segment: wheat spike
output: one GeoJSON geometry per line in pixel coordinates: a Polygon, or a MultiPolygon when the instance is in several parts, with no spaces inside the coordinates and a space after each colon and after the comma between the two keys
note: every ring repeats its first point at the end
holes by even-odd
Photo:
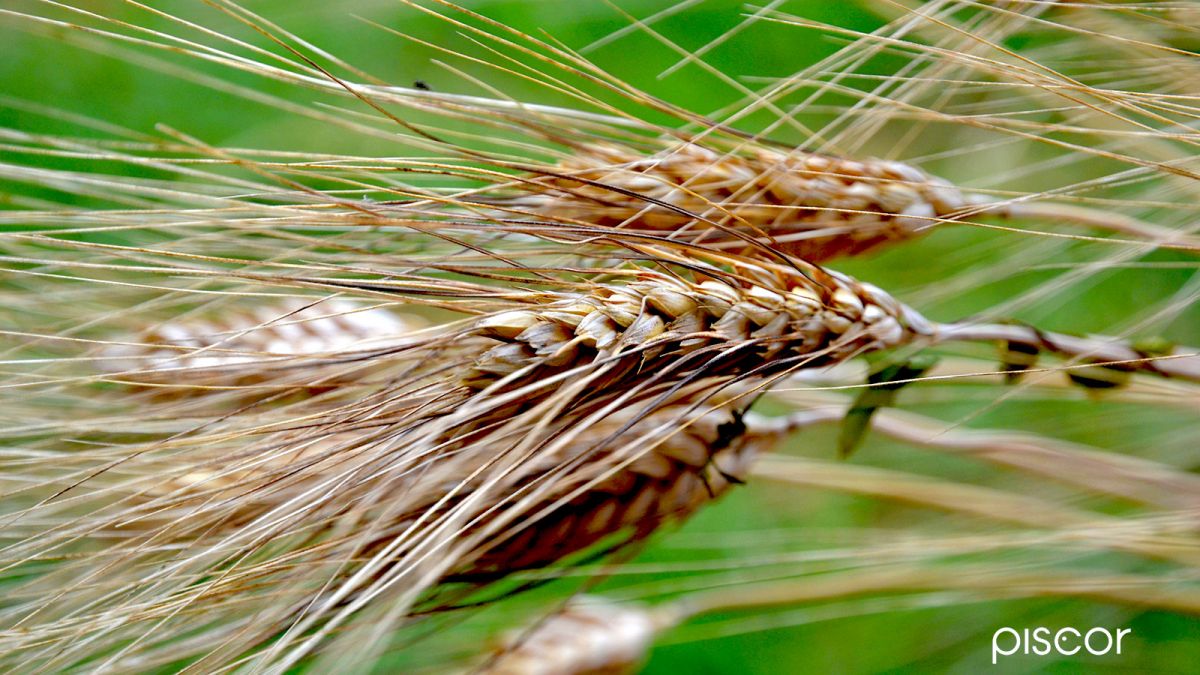
{"type": "MultiPolygon", "coordinates": [[[[913,331],[904,324],[917,316],[878,289],[830,274],[825,288],[795,274],[775,278],[777,291],[758,284],[745,287],[712,279],[691,283],[666,275],[646,273],[627,285],[598,285],[583,293],[538,294],[535,308],[501,312],[478,319],[464,329],[447,325],[441,337],[424,338],[430,344],[456,341],[465,354],[478,353],[453,381],[434,375],[429,382],[410,385],[424,399],[445,401],[425,414],[432,420],[449,412],[454,426],[439,422],[425,432],[420,417],[398,421],[411,437],[426,433],[438,454],[459,454],[459,460],[445,472],[448,487],[468,494],[481,485],[477,478],[465,484],[454,475],[473,475],[511,441],[492,429],[556,396],[556,388],[568,374],[592,379],[597,390],[558,414],[546,431],[547,438],[564,437],[522,464],[521,473],[534,482],[555,476],[554,490],[539,497],[544,505],[569,500],[550,525],[541,523],[510,543],[495,541],[483,567],[499,570],[545,564],[635,523],[644,535],[665,520],[685,515],[726,488],[730,476],[737,476],[758,447],[740,426],[740,413],[750,402],[746,388],[788,369],[813,368],[912,339],[913,331]],[[587,398],[606,400],[606,391],[638,392],[632,407],[599,417],[587,398]],[[568,432],[588,418],[584,434],[568,432]]],[[[334,457],[355,443],[353,434],[343,432],[317,441],[289,442],[304,448],[301,454],[278,452],[274,461],[264,461],[257,482],[272,480],[302,457],[334,457]]],[[[216,481],[209,472],[187,479],[202,487],[204,497],[228,488],[229,480],[247,480],[243,469],[216,481]]],[[[413,518],[442,497],[436,490],[412,506],[413,518]]],[[[450,354],[423,365],[437,373],[450,354]]],[[[271,500],[283,499],[290,491],[270,490],[271,500]]],[[[255,503],[250,489],[243,503],[255,503]]]]}
{"type": "Polygon", "coordinates": [[[855,159],[745,142],[717,151],[694,141],[669,146],[650,155],[638,147],[613,144],[577,146],[565,160],[518,185],[529,194],[508,198],[475,198],[479,202],[501,205],[519,214],[532,214],[558,222],[647,234],[664,233],[671,239],[748,252],[768,244],[773,250],[816,263],[859,255],[929,233],[940,225],[986,216],[1020,220],[1041,220],[1126,235],[1160,246],[1200,251],[1200,241],[1189,234],[1090,208],[1052,203],[1013,202],[966,193],[949,182],[903,162],[869,158],[855,159]]]}
{"type": "MultiPolygon", "coordinates": [[[[742,481],[751,463],[778,440],[778,436],[751,432],[742,421],[747,392],[723,391],[702,401],[687,395],[662,405],[640,419],[638,413],[617,413],[590,427],[569,452],[543,459],[546,473],[560,471],[565,465],[578,467],[556,481],[555,491],[547,495],[532,517],[511,533],[497,538],[471,567],[494,574],[547,565],[617,534],[627,533],[621,544],[633,542],[658,530],[665,523],[682,521],[742,481]]],[[[700,382],[699,391],[710,390],[713,385],[700,382]]]]}
{"type": "Polygon", "coordinates": [[[782,274],[773,282],[741,286],[712,279],[693,284],[660,274],[622,286],[598,286],[594,291],[537,310],[511,312],[487,318],[475,330],[506,343],[482,355],[464,381],[479,389],[499,378],[526,374],[535,364],[541,372],[570,368],[596,354],[613,354],[645,349],[653,353],[671,344],[683,355],[717,343],[756,345],[753,358],[760,363],[803,355],[805,368],[836,363],[865,349],[895,346],[928,329],[930,324],[874,286],[822,271],[824,285],[795,274],[782,274]]]}
{"type": "MultiPolygon", "coordinates": [[[[387,416],[414,444],[414,454],[456,455],[455,462],[436,472],[450,499],[437,490],[426,491],[398,515],[396,529],[405,527],[423,514],[448,513],[487,491],[481,476],[501,448],[514,446],[505,421],[537,411],[569,377],[585,377],[597,394],[578,397],[542,424],[548,446],[529,455],[509,480],[514,488],[523,480],[550,486],[531,501],[497,496],[492,507],[536,514],[534,520],[506,533],[486,517],[478,523],[481,532],[494,528],[489,540],[454,568],[461,573],[498,573],[548,564],[623,530],[640,539],[666,521],[683,518],[724,489],[762,449],[761,434],[747,434],[740,420],[750,400],[746,389],[788,371],[829,366],[865,352],[925,340],[955,338],[969,327],[991,340],[987,326],[933,324],[873,286],[811,266],[824,285],[792,272],[744,267],[762,281],[744,285],[710,278],[697,283],[646,271],[630,284],[594,284],[588,291],[532,294],[535,307],[490,314],[462,328],[448,326],[426,344],[458,343],[463,351],[452,359],[469,363],[451,379],[441,376],[411,385],[419,400],[439,403],[413,419],[400,421],[398,400],[387,416]],[[630,407],[617,409],[608,390],[625,394],[630,407]]],[[[281,500],[324,479],[320,468],[360,443],[353,433],[340,432],[326,438],[284,441],[274,459],[256,460],[256,476],[241,468],[193,471],[169,489],[171,502],[239,495],[243,516],[224,515],[226,526],[245,524],[248,513],[265,513],[281,500]],[[274,485],[260,504],[257,490],[234,491],[230,485],[267,485],[301,461],[313,463],[310,477],[283,490],[274,485]],[[194,485],[199,492],[179,494],[179,485],[194,485]]],[[[1123,346],[1035,332],[1038,343],[1079,355],[1122,356],[1123,346]]],[[[1142,363],[1153,372],[1163,368],[1186,375],[1197,359],[1142,363]]],[[[423,366],[440,373],[436,359],[423,366]]],[[[418,353],[405,358],[425,361],[418,353]]]]}
{"type": "Polygon", "coordinates": [[[618,675],[635,673],[645,659],[655,635],[665,627],[667,614],[632,603],[617,603],[598,596],[586,596],[574,599],[559,611],[538,621],[526,630],[512,635],[490,660],[476,672],[488,675],[618,675]]]}
{"type": "Polygon", "coordinates": [[[512,199],[510,206],[558,219],[647,232],[670,232],[673,237],[715,245],[745,248],[747,243],[728,237],[730,231],[774,245],[778,250],[814,262],[858,254],[914,236],[964,212],[971,202],[949,183],[901,162],[868,159],[861,161],[799,151],[785,151],[753,144],[722,153],[695,143],[685,143],[648,155],[615,144],[585,146],[555,167],[549,175],[534,179],[524,188],[541,193],[512,199]]]}
{"type": "MultiPolygon", "coordinates": [[[[624,545],[655,532],[665,523],[682,521],[741,481],[751,463],[778,440],[779,434],[748,430],[740,419],[747,404],[744,386],[707,395],[717,384],[703,381],[680,392],[645,416],[636,409],[619,412],[591,426],[572,444],[551,455],[539,455],[523,472],[529,482],[554,480],[554,489],[527,508],[531,516],[510,532],[496,536],[457,570],[456,575],[502,576],[517,570],[548,565],[619,533],[626,533],[624,545]]],[[[277,493],[261,498],[253,489],[294,471],[296,466],[314,463],[307,487],[319,481],[320,467],[332,464],[321,459],[350,438],[331,439],[294,452],[273,455],[244,469],[212,467],[162,479],[139,497],[156,510],[140,524],[145,527],[160,527],[205,502],[236,504],[238,512],[222,509],[221,529],[232,530],[250,524],[286,496],[277,493]]],[[[430,492],[431,503],[414,508],[409,520],[420,516],[439,494],[430,492]]],[[[304,485],[295,485],[285,494],[293,494],[304,485]]]]}
{"type": "MultiPolygon", "coordinates": [[[[103,371],[125,382],[165,386],[170,393],[198,394],[213,388],[247,388],[281,377],[286,371],[306,367],[305,378],[312,378],[313,357],[322,354],[344,356],[351,352],[378,349],[424,326],[425,321],[415,314],[399,314],[379,307],[365,309],[344,300],[307,301],[293,298],[280,302],[266,302],[252,308],[240,307],[182,320],[170,320],[140,334],[126,338],[104,350],[98,363],[103,371]]],[[[335,385],[331,382],[322,382],[320,389],[335,385]]]]}

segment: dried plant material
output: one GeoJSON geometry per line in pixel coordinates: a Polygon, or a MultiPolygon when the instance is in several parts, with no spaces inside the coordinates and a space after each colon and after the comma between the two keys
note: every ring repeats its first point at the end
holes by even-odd
{"type": "MultiPolygon", "coordinates": [[[[582,291],[509,292],[500,304],[515,308],[436,328],[389,350],[382,362],[400,376],[373,394],[330,405],[304,402],[252,417],[241,415],[129,452],[118,448],[120,470],[88,482],[71,502],[34,504],[26,513],[71,523],[55,536],[24,539],[9,552],[30,559],[79,549],[82,541],[108,542],[101,565],[120,564],[108,577],[198,607],[242,606],[248,584],[280,584],[284,597],[274,597],[251,624],[209,625],[220,613],[201,612],[180,616],[175,630],[210,629],[230,640],[230,655],[254,648],[290,620],[292,608],[307,606],[304,623],[317,631],[331,631],[345,614],[367,599],[386,593],[393,607],[411,606],[444,578],[542,565],[624,530],[635,539],[688,514],[725,490],[759,449],[756,437],[744,433],[737,416],[753,400],[747,394],[786,372],[832,363],[910,340],[929,329],[918,316],[876,288],[811,266],[805,275],[742,264],[741,275],[691,281],[647,270],[627,284],[590,284],[582,291]],[[326,595],[312,587],[322,568],[346,560],[334,593],[326,595]],[[81,515],[79,503],[96,507],[81,515]]],[[[107,594],[106,586],[74,582],[75,592],[48,607],[26,608],[42,617],[38,627],[16,641],[49,639],[107,594]]],[[[117,600],[102,611],[128,617],[96,639],[119,640],[146,622],[173,618],[172,601],[149,607],[117,600]]],[[[27,591],[87,576],[95,561],[80,557],[33,581],[27,591]]],[[[48,471],[47,486],[108,460],[100,453],[48,471]]],[[[179,656],[166,634],[141,640],[179,656]]],[[[75,649],[36,656],[53,665],[75,649]]]]}
{"type": "MultiPolygon", "coordinates": [[[[134,3],[119,11],[21,0],[0,15],[10,25],[189,81],[220,116],[139,116],[176,97],[120,99],[106,112],[94,87],[55,101],[2,99],[22,128],[2,130],[0,238],[2,577],[0,664],[28,671],[291,671],[450,670],[452,659],[424,648],[442,636],[479,656],[458,630],[492,611],[505,624],[509,597],[555,607],[583,581],[681,618],[705,607],[754,609],[928,590],[931,603],[1016,597],[1076,597],[1194,612],[1195,556],[1193,393],[1199,374],[1191,257],[1196,247],[1195,92],[1176,7],[1122,12],[1082,3],[884,3],[897,19],[870,29],[824,26],[770,2],[701,47],[658,25],[693,2],[634,19],[600,43],[637,31],[680,58],[649,93],[601,67],[586,48],[510,27],[444,0],[404,3],[406,37],[444,56],[399,88],[230,0],[208,3],[206,19],[134,3]],[[732,490],[766,451],[832,456],[832,434],[816,431],[789,445],[790,434],[829,417],[780,391],[780,384],[845,390],[830,409],[838,418],[867,382],[865,361],[904,362],[925,350],[993,355],[976,373],[1019,381],[963,395],[939,370],[912,374],[897,402],[930,417],[879,409],[862,452],[843,464],[784,458],[756,470],[794,481],[785,495],[763,482],[732,490]],[[711,49],[786,43],[795,68],[721,73],[711,49]],[[406,306],[444,323],[414,332],[400,314],[326,333],[330,323],[406,306]],[[670,539],[645,540],[731,491],[742,500],[670,539]],[[1024,409],[1045,379],[1092,385],[1060,394],[1057,408],[1024,409]],[[818,55],[792,36],[816,29],[847,46],[818,55]],[[671,103],[679,81],[704,94],[702,114],[671,103]],[[1155,558],[1145,577],[1117,574],[1134,556],[1155,558]],[[279,295],[326,299],[310,307],[273,305],[279,295]],[[905,440],[884,457],[873,446],[883,435],[905,440]],[[1181,344],[1149,346],[1140,336],[1160,334],[1181,344]],[[841,257],[853,276],[817,265],[841,257]],[[818,382],[835,369],[855,375],[841,382],[818,382]],[[786,576],[796,587],[756,587],[786,576]]],[[[650,642],[631,637],[624,652],[604,640],[555,653],[546,663],[627,663],[650,642]]],[[[858,654],[846,649],[836,663],[853,672],[858,654]]]]}
{"type": "MultiPolygon", "coordinates": [[[[714,384],[701,382],[680,392],[644,416],[636,408],[616,413],[586,428],[571,445],[561,446],[556,453],[536,456],[523,471],[529,483],[550,482],[555,486],[532,505],[522,506],[515,499],[491,507],[529,510],[528,518],[468,558],[454,574],[502,576],[516,570],[548,565],[618,534],[627,535],[619,542],[624,545],[653,533],[664,524],[683,520],[742,480],[751,462],[777,442],[779,434],[748,431],[740,419],[748,392],[742,386],[704,398],[690,392],[711,390],[714,384]]],[[[217,528],[230,531],[246,526],[281,502],[317,485],[323,475],[335,470],[340,456],[356,437],[347,434],[284,453],[274,452],[231,466],[216,465],[158,482],[138,496],[155,510],[137,521],[141,527],[162,527],[189,511],[194,515],[218,504],[222,519],[217,528]],[[286,480],[300,466],[312,475],[302,483],[286,480]],[[282,479],[288,486],[270,489],[271,484],[282,479]]],[[[440,492],[429,490],[426,504],[416,505],[405,522],[410,523],[436,507],[440,492]]],[[[484,467],[461,465],[459,471],[477,472],[484,467]]]]}
{"type": "Polygon", "coordinates": [[[1146,523],[1141,527],[1131,529],[1129,519],[1113,518],[1004,491],[948,482],[900,472],[793,458],[771,458],[755,468],[754,478],[801,486],[867,494],[888,500],[946,510],[985,519],[1000,520],[1029,527],[1053,530],[1071,545],[1099,549],[1108,549],[1138,554],[1149,558],[1174,561],[1189,565],[1200,564],[1194,543],[1187,538],[1193,526],[1185,520],[1175,519],[1146,523]]]}
{"type": "Polygon", "coordinates": [[[471,571],[503,572],[546,565],[622,532],[627,534],[622,543],[630,543],[653,533],[665,523],[681,521],[726,492],[734,484],[742,483],[751,463],[778,439],[774,436],[748,432],[741,418],[747,392],[721,392],[707,399],[679,395],[643,417],[629,411],[618,412],[593,425],[560,455],[538,459],[546,465],[540,476],[559,474],[555,490],[545,496],[530,518],[510,534],[498,537],[471,567],[471,571]]]}
{"type": "Polygon", "coordinates": [[[971,202],[947,182],[900,162],[873,160],[858,161],[799,151],[785,151],[756,146],[722,153],[694,144],[681,144],[644,157],[619,146],[588,146],[554,168],[552,173],[522,186],[543,194],[515,198],[507,205],[558,219],[646,232],[667,232],[674,238],[723,247],[746,248],[748,239],[813,262],[854,255],[912,237],[966,211],[971,202]]]}
{"type": "Polygon", "coordinates": [[[572,599],[566,606],[511,635],[477,672],[492,675],[613,675],[638,672],[658,635],[666,629],[711,614],[777,609],[834,601],[880,592],[910,594],[953,590],[965,592],[956,602],[977,602],[980,597],[1024,598],[1041,597],[1091,598],[1124,605],[1200,614],[1200,592],[1180,581],[1133,574],[1107,575],[1088,572],[1066,575],[1050,571],[1019,572],[995,564],[945,564],[935,570],[899,563],[861,570],[812,575],[797,579],[771,580],[747,586],[696,591],[650,606],[593,596],[572,599]]]}
{"type": "MultiPolygon", "coordinates": [[[[902,442],[972,458],[1094,492],[1109,494],[1168,510],[1188,511],[1200,503],[1200,478],[1167,465],[1033,433],[1000,429],[959,428],[936,419],[907,411],[881,410],[872,419],[872,431],[902,442]]],[[[775,395],[802,409],[785,417],[758,421],[750,427],[761,435],[788,433],[819,424],[841,423],[849,403],[840,398],[805,392],[778,391],[775,395]]]]}
{"type": "Polygon", "coordinates": [[[1174,345],[1154,352],[1146,352],[1136,340],[1122,340],[1104,336],[1080,336],[1050,333],[1033,327],[1011,324],[996,324],[968,321],[938,326],[935,340],[941,342],[968,341],[991,341],[1008,343],[1010,349],[1018,343],[1029,351],[1038,350],[1053,353],[1069,358],[1071,362],[1068,368],[1091,374],[1099,368],[1107,368],[1115,373],[1100,386],[1119,386],[1134,371],[1200,382],[1200,348],[1174,345]]]}
{"type": "Polygon", "coordinates": [[[654,637],[663,627],[663,617],[652,610],[629,603],[614,603],[603,598],[590,596],[574,599],[560,611],[543,618],[524,631],[511,636],[505,645],[477,672],[489,675],[619,675],[636,673],[647,656],[654,637]]]}
{"type": "MultiPolygon", "coordinates": [[[[581,147],[557,165],[515,186],[531,194],[506,198],[474,198],[476,202],[501,206],[517,215],[532,214],[569,226],[585,224],[597,228],[614,228],[632,234],[660,234],[677,241],[748,252],[758,249],[783,253],[817,263],[859,255],[925,234],[942,225],[987,216],[1075,224],[1145,240],[1155,245],[1200,251],[1200,243],[1192,236],[1086,208],[1052,204],[1011,203],[965,192],[946,181],[905,163],[868,158],[860,160],[745,143],[720,151],[692,142],[669,146],[648,156],[635,147],[611,145],[581,147]]],[[[595,236],[599,229],[580,232],[595,236]]]]}
{"type": "MultiPolygon", "coordinates": [[[[784,272],[744,287],[716,280],[691,283],[656,274],[624,286],[599,286],[591,293],[557,302],[538,310],[509,312],[483,320],[476,330],[506,343],[480,356],[465,383],[481,389],[494,380],[534,374],[529,367],[538,366],[537,376],[569,369],[598,355],[630,353],[648,361],[670,345],[680,357],[719,344],[742,347],[753,360],[789,362],[789,357],[805,355],[804,368],[836,363],[867,348],[896,346],[928,330],[929,324],[876,287],[814,269],[825,283],[817,283],[804,276],[784,272]]],[[[635,366],[638,357],[625,365],[635,366]]]]}
{"type": "MultiPolygon", "coordinates": [[[[94,606],[124,618],[94,639],[123,641],[147,622],[171,621],[172,631],[141,638],[147,659],[181,658],[186,646],[170,641],[177,631],[208,630],[229,649],[205,657],[213,661],[256,652],[275,658],[265,642],[301,613],[304,630],[326,635],[366,602],[387,600],[397,623],[444,581],[501,576],[525,567],[545,565],[622,533],[632,542],[718,496],[772,440],[744,430],[738,419],[757,391],[789,373],[837,364],[873,351],[951,338],[994,340],[989,328],[934,324],[872,285],[806,263],[798,269],[723,257],[734,272],[671,274],[644,270],[625,283],[564,284],[560,290],[507,291],[491,301],[495,311],[423,332],[375,358],[397,377],[370,394],[337,403],[302,403],[254,416],[236,415],[140,448],[73,456],[62,467],[46,467],[48,489],[115,461],[119,467],[75,488],[73,500],[32,505],[9,554],[28,560],[66,554],[69,560],[23,587],[27,598],[63,583],[75,589],[52,604],[21,608],[40,617],[35,630],[9,636],[15,649],[30,640],[57,645],[55,636],[66,636],[77,611],[88,621],[94,606]],[[277,589],[266,604],[255,602],[255,621],[211,623],[231,608],[244,612],[247,591],[263,583],[277,589]],[[160,601],[148,609],[135,601],[106,601],[108,584],[153,590],[160,601]],[[86,542],[104,547],[102,561],[70,555],[86,542]],[[35,524],[45,518],[62,519],[67,526],[47,537],[35,524]],[[99,561],[107,583],[88,584],[99,561]],[[176,602],[198,610],[176,615],[176,602]]],[[[1096,342],[1036,333],[1039,343],[1084,355],[1096,342]]],[[[440,293],[483,299],[489,286],[461,282],[437,287],[440,293]]],[[[51,666],[84,647],[67,645],[32,656],[51,666]]],[[[418,299],[436,281],[416,278],[394,286],[418,299]]],[[[302,658],[312,639],[289,646],[285,660],[302,658]]]]}
{"type": "Polygon", "coordinates": [[[679,615],[694,616],[709,612],[784,606],[846,598],[880,592],[913,592],[954,589],[968,591],[986,597],[1020,598],[1025,597],[1064,597],[1089,598],[1141,607],[1152,607],[1193,614],[1200,612],[1200,593],[1192,586],[1173,580],[1131,574],[1061,573],[1041,571],[1027,572],[992,564],[957,564],[950,563],[932,568],[898,564],[834,574],[826,574],[800,580],[772,581],[746,586],[734,592],[723,589],[682,598],[674,609],[679,615]]]}
{"type": "MultiPolygon", "coordinates": [[[[380,307],[366,309],[343,300],[308,301],[293,299],[283,302],[266,302],[253,309],[241,307],[215,315],[168,321],[146,333],[129,338],[104,350],[99,363],[105,371],[121,381],[163,387],[171,394],[197,394],[211,389],[248,388],[285,377],[288,371],[306,367],[305,379],[314,380],[312,357],[323,355],[345,358],[349,352],[384,349],[423,327],[427,322],[415,314],[400,314],[380,307]]],[[[322,381],[315,389],[336,387],[336,382],[322,381]]]]}
{"type": "Polygon", "coordinates": [[[112,356],[128,359],[108,363],[114,373],[123,370],[200,370],[300,355],[343,352],[371,347],[420,328],[425,323],[416,316],[400,316],[386,309],[360,309],[357,305],[338,300],[312,301],[293,299],[282,303],[265,303],[251,311],[223,312],[214,318],[167,323],[139,337],[139,343],[114,347],[112,356]]]}

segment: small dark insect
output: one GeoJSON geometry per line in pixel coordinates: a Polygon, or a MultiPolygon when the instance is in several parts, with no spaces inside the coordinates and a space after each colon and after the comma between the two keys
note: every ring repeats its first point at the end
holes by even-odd
{"type": "Polygon", "coordinates": [[[431,87],[424,81],[418,79],[413,82],[413,88],[424,91],[432,91],[431,87]]]}
{"type": "Polygon", "coordinates": [[[1037,346],[1011,341],[1004,341],[1001,345],[1002,366],[1006,384],[1014,384],[1019,381],[1022,375],[1037,364],[1037,359],[1041,351],[1037,346]]]}
{"type": "Polygon", "coordinates": [[[839,438],[839,456],[846,460],[860,444],[870,425],[871,419],[879,408],[892,406],[899,389],[919,378],[936,364],[936,358],[919,355],[907,361],[891,365],[870,374],[868,378],[868,387],[862,390],[844,417],[839,438]]]}

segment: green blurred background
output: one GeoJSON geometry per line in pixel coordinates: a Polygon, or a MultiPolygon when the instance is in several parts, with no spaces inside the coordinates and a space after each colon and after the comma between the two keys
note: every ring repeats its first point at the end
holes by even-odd
{"type": "MultiPolygon", "coordinates": [[[[1079,601],[1015,600],[964,603],[933,595],[925,608],[897,609],[877,602],[801,607],[782,612],[709,618],[668,633],[654,651],[647,673],[924,672],[1200,672],[1200,623],[1190,618],[1079,601]],[[1133,628],[1122,657],[1011,657],[998,667],[990,666],[990,637],[997,628],[1044,626],[1133,628]]],[[[164,61],[140,62],[149,51],[100,54],[62,42],[69,30],[0,18],[4,45],[0,70],[0,127],[74,135],[103,135],[31,110],[17,101],[46,104],[152,135],[161,123],[213,145],[383,155],[401,150],[176,75],[209,77],[305,105],[307,92],[245,73],[156,53],[164,61]],[[179,73],[156,69],[170,63],[179,73]]],[[[873,533],[920,522],[930,534],[969,533],[979,524],[951,516],[931,518],[910,508],[854,496],[754,485],[736,492],[677,531],[655,539],[638,560],[687,564],[780,554],[796,561],[748,569],[803,574],[828,567],[803,561],[800,553],[871,542],[873,533]]],[[[479,94],[479,89],[434,62],[448,56],[370,25],[376,23],[444,47],[482,53],[450,25],[392,0],[345,0],[335,3],[249,0],[243,5],[383,80],[406,86],[418,80],[439,91],[479,94]]],[[[906,403],[948,421],[973,413],[972,425],[1022,428],[1192,467],[1200,463],[1200,449],[1167,435],[1196,424],[1184,414],[1097,402],[1083,395],[1055,402],[1015,400],[991,407],[995,392],[963,385],[952,393],[913,393],[906,403]]],[[[701,113],[718,110],[742,97],[732,85],[694,65],[657,78],[681,58],[650,36],[634,31],[588,54],[598,65],[663,99],[701,113]]],[[[1055,329],[1105,330],[1134,311],[1185,286],[1192,274],[1186,267],[1180,270],[1126,271],[1101,274],[1095,286],[1069,302],[1029,308],[1027,317],[1055,329]]],[[[718,71],[736,76],[783,77],[835,51],[842,43],[809,30],[761,23],[708,53],[704,60],[718,71]]],[[[599,0],[469,2],[469,7],[527,32],[543,31],[573,48],[582,48],[628,27],[628,18],[599,0]]],[[[931,281],[907,261],[916,254],[946,258],[970,249],[993,257],[1007,255],[1002,234],[965,229],[941,233],[913,246],[839,267],[890,289],[923,287],[931,281]]],[[[999,475],[984,465],[873,438],[851,461],[1021,489],[1023,477],[999,475]]],[[[743,21],[745,5],[737,0],[705,0],[654,26],[686,49],[698,49],[743,21]]],[[[959,317],[1043,282],[1047,275],[1031,271],[947,297],[927,309],[939,318],[959,317]]],[[[855,3],[808,0],[782,4],[783,10],[855,30],[873,31],[881,20],[855,3]]],[[[570,105],[569,99],[460,59],[453,66],[495,85],[517,100],[570,105]]],[[[175,1],[154,6],[263,44],[251,31],[201,3],[175,1]]],[[[152,28],[170,27],[167,21],[115,0],[97,0],[76,5],[152,28]]],[[[805,432],[787,451],[832,459],[836,445],[833,430],[805,432]]],[[[88,198],[0,181],[0,199],[19,193],[86,205],[88,198]]],[[[669,584],[680,572],[614,578],[597,590],[669,584]]],[[[1074,563],[1153,573],[1153,563],[1092,555],[1074,563]]],[[[1195,313],[1162,329],[1174,339],[1200,341],[1195,313]]],[[[482,631],[527,606],[519,602],[500,605],[478,618],[482,631]]],[[[643,18],[668,6],[661,2],[622,0],[620,8],[643,18]]],[[[36,14],[56,15],[43,4],[10,0],[4,4],[36,14]]],[[[441,638],[461,643],[478,635],[466,626],[441,638]]],[[[771,122],[765,113],[739,124],[750,131],[771,122]]],[[[399,654],[387,667],[405,669],[418,666],[399,654]]],[[[41,161],[5,152],[0,159],[27,163],[41,161]]],[[[1175,254],[1156,253],[1147,260],[1187,260],[1175,254]]],[[[805,140],[783,131],[775,138],[799,144],[805,140]]],[[[1037,494],[1055,496],[1055,487],[1039,483],[1037,494]]],[[[823,114],[816,111],[804,119],[819,124],[823,114]]],[[[963,267],[979,262],[964,256],[958,264],[963,267]]],[[[987,171],[987,160],[978,160],[976,170],[987,171]]],[[[887,58],[873,64],[886,73],[887,58]]]]}

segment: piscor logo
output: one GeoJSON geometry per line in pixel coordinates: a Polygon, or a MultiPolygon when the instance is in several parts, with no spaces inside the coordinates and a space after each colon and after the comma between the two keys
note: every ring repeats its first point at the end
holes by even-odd
{"type": "Polygon", "coordinates": [[[1026,628],[1020,631],[1010,627],[1004,627],[997,630],[992,636],[992,664],[996,665],[1000,657],[1012,656],[1017,654],[1045,656],[1053,652],[1065,656],[1072,656],[1084,650],[1095,656],[1120,655],[1122,648],[1122,639],[1131,633],[1131,629],[1121,628],[1114,631],[1101,627],[1095,627],[1084,632],[1072,627],[1064,627],[1054,631],[1048,627],[1026,628]]]}

